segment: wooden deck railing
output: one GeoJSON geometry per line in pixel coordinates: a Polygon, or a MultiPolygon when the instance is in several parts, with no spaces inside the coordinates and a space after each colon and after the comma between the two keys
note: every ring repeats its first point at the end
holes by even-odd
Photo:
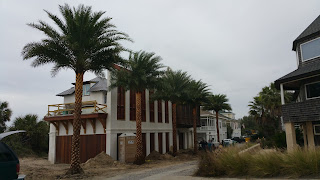
{"type": "MultiPolygon", "coordinates": [[[[74,107],[75,103],[64,103],[62,104],[58,104],[48,105],[48,111],[47,116],[55,116],[66,115],[70,115],[74,113],[74,107]]],[[[106,111],[107,105],[103,104],[100,104],[95,101],[86,101],[82,102],[82,114],[97,113],[107,113],[106,111]]]]}

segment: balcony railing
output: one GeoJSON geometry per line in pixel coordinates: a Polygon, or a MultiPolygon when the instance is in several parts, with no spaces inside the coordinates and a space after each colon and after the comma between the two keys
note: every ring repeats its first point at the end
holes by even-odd
{"type": "Polygon", "coordinates": [[[213,126],[200,126],[202,127],[198,127],[197,130],[215,130],[217,129],[213,126]]]}
{"type": "MultiPolygon", "coordinates": [[[[67,115],[71,115],[74,113],[74,109],[75,103],[63,103],[65,104],[60,104],[48,105],[48,111],[47,116],[56,116],[67,115]]],[[[107,105],[103,104],[100,104],[95,101],[86,101],[82,102],[82,114],[99,113],[107,113],[106,111],[107,105]]]]}
{"type": "Polygon", "coordinates": [[[312,100],[308,100],[301,102],[286,104],[282,106],[282,113],[284,122],[298,122],[313,121],[320,120],[320,99],[310,99],[312,100]]]}

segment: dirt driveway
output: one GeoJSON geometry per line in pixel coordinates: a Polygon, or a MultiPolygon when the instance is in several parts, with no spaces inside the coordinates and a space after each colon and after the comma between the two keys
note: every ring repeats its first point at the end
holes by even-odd
{"type": "MultiPolygon", "coordinates": [[[[156,172],[160,172],[160,174],[165,174],[174,167],[179,167],[182,171],[188,166],[196,166],[197,157],[187,153],[182,153],[175,157],[168,155],[162,155],[158,157],[152,157],[148,160],[146,160],[146,163],[142,165],[127,164],[121,163],[117,161],[113,161],[109,155],[103,154],[99,155],[95,158],[81,165],[85,173],[81,175],[69,176],[65,175],[69,167],[69,164],[50,164],[48,160],[44,158],[31,157],[27,158],[20,158],[20,164],[21,168],[20,173],[25,174],[27,179],[42,179],[96,179],[119,178],[119,175],[129,174],[132,173],[136,173],[138,178],[142,173],[150,170],[157,169],[156,171],[148,172],[151,176],[152,173],[157,174],[156,172]]],[[[122,179],[126,179],[125,175],[122,179]]]]}

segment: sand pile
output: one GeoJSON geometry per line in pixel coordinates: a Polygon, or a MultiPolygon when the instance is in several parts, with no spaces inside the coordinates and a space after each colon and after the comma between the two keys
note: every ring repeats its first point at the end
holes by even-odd
{"type": "Polygon", "coordinates": [[[167,153],[166,154],[162,154],[160,157],[161,160],[171,160],[175,158],[171,155],[167,153]]]}
{"type": "Polygon", "coordinates": [[[156,151],[152,151],[145,159],[148,160],[160,160],[161,153],[160,155],[160,153],[156,151]]]}
{"type": "Polygon", "coordinates": [[[84,168],[89,168],[103,166],[112,166],[114,163],[114,161],[111,156],[110,156],[104,152],[102,152],[93,158],[91,158],[84,163],[82,164],[84,168]]]}

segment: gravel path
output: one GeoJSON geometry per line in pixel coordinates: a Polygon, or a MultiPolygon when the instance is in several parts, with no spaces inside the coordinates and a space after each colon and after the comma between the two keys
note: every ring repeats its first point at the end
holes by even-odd
{"type": "Polygon", "coordinates": [[[161,168],[156,168],[149,170],[144,170],[142,171],[116,176],[109,179],[118,180],[139,180],[143,179],[147,180],[148,179],[155,179],[153,180],[160,179],[177,179],[174,177],[184,177],[193,175],[197,167],[197,161],[188,161],[190,162],[185,162],[183,163],[161,168]]]}

